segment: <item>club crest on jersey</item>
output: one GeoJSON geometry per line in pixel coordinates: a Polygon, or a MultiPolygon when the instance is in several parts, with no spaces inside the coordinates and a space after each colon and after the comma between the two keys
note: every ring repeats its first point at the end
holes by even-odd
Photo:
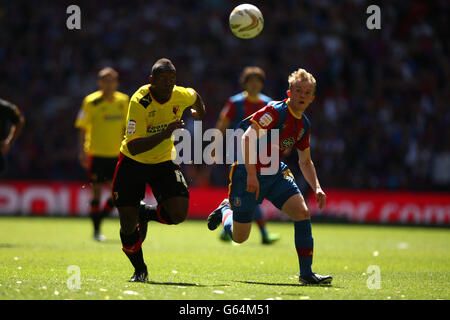
{"type": "Polygon", "coordinates": [[[259,119],[258,123],[263,127],[267,127],[273,120],[273,119],[272,115],[268,112],[267,112],[259,119]]]}
{"type": "Polygon", "coordinates": [[[127,130],[127,134],[130,135],[134,134],[136,131],[136,121],[134,120],[128,120],[127,130]]]}

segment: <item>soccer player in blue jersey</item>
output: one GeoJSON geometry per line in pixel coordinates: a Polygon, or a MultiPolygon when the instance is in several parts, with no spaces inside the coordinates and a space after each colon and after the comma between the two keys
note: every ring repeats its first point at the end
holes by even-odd
{"type": "MultiPolygon", "coordinates": [[[[265,73],[261,68],[254,66],[249,66],[244,68],[239,81],[244,91],[230,97],[221,112],[218,120],[216,126],[224,135],[226,128],[236,128],[240,121],[246,118],[265,106],[273,99],[261,93],[264,86],[265,77],[265,73]]],[[[253,217],[260,230],[263,244],[271,244],[279,240],[280,235],[268,232],[266,225],[266,221],[260,206],[256,206],[253,217]]],[[[223,229],[219,238],[225,241],[231,241],[230,235],[223,229]]]]}
{"type": "MultiPolygon", "coordinates": [[[[241,243],[247,240],[250,234],[252,217],[255,207],[265,199],[270,201],[294,221],[296,251],[298,255],[300,270],[299,280],[301,284],[308,285],[330,284],[333,278],[329,275],[323,276],[312,271],[313,250],[314,246],[311,228],[310,214],[305,201],[299,189],[289,168],[281,161],[275,173],[267,174],[261,160],[262,150],[258,153],[256,164],[252,164],[251,158],[256,152],[255,148],[256,140],[266,134],[270,135],[274,134],[274,130],[278,130],[279,138],[272,146],[279,150],[278,158],[285,149],[293,146],[298,150],[300,170],[315,194],[320,209],[324,208],[326,201],[326,196],[320,185],[310,153],[310,122],[304,113],[307,107],[313,102],[316,84],[314,77],[304,69],[299,69],[291,74],[288,79],[289,85],[288,98],[282,101],[274,101],[241,122],[240,126],[245,132],[242,137],[244,163],[236,163],[232,166],[230,174],[230,189],[229,197],[222,202],[217,209],[208,216],[208,228],[213,231],[222,222],[224,228],[236,243],[241,243]]],[[[268,149],[273,147],[269,144],[268,149]]]]}

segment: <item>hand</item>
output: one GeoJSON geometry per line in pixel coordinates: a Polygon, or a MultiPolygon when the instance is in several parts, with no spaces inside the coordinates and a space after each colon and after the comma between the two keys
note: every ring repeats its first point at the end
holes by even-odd
{"type": "Polygon", "coordinates": [[[191,111],[191,115],[196,118],[199,119],[201,119],[201,117],[197,111],[195,109],[191,108],[190,111],[191,111]]]}
{"type": "Polygon", "coordinates": [[[258,199],[259,197],[259,182],[256,175],[247,175],[247,189],[246,191],[250,193],[256,193],[255,198],[258,199]]]}
{"type": "Polygon", "coordinates": [[[8,141],[4,140],[2,141],[0,141],[0,153],[3,154],[7,154],[9,151],[11,147],[11,145],[8,141]]]}
{"type": "Polygon", "coordinates": [[[176,129],[184,127],[184,125],[185,125],[183,120],[178,120],[173,122],[168,125],[164,132],[166,137],[170,137],[172,134],[176,129]]]}
{"type": "Polygon", "coordinates": [[[318,204],[318,206],[320,210],[325,206],[326,202],[326,195],[321,188],[318,188],[316,191],[315,196],[316,194],[316,200],[318,204]]]}
{"type": "Polygon", "coordinates": [[[216,156],[216,149],[212,149],[211,154],[212,160],[214,165],[218,163],[218,160],[216,156]]]}
{"type": "Polygon", "coordinates": [[[85,152],[81,151],[79,154],[78,159],[79,157],[79,161],[81,165],[84,169],[87,169],[88,165],[88,161],[87,156],[85,152]]]}

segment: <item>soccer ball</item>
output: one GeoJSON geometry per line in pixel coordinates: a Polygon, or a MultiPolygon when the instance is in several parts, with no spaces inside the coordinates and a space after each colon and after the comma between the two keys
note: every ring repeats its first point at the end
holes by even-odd
{"type": "Polygon", "coordinates": [[[233,9],[229,17],[229,22],[230,28],[233,34],[237,37],[243,39],[248,39],[256,37],[262,30],[264,26],[264,20],[263,16],[261,12],[256,6],[249,4],[241,4],[233,9]]]}

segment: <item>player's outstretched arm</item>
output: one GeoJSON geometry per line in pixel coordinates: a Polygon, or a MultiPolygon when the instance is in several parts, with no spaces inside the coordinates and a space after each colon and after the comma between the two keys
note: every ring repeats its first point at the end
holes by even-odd
{"type": "Polygon", "coordinates": [[[206,114],[206,109],[203,101],[200,95],[197,92],[197,98],[191,108],[191,113],[195,118],[199,119],[203,119],[203,118],[206,114]]]}
{"type": "Polygon", "coordinates": [[[242,148],[243,158],[245,166],[247,173],[247,192],[254,193],[257,200],[259,196],[259,182],[257,178],[256,161],[257,163],[257,150],[256,148],[257,140],[261,135],[265,134],[265,130],[260,128],[253,122],[248,129],[244,133],[242,137],[242,148]]]}
{"type": "Polygon", "coordinates": [[[79,128],[78,139],[78,149],[79,147],[78,159],[80,163],[81,166],[85,169],[87,169],[88,162],[88,158],[87,155],[84,150],[85,136],[85,130],[81,128],[79,128]]]}
{"type": "Polygon", "coordinates": [[[298,149],[299,161],[299,165],[302,173],[305,179],[308,183],[314,192],[320,209],[324,208],[326,201],[326,196],[321,187],[317,176],[314,164],[311,158],[310,151],[310,147],[302,151],[298,149]]]}

